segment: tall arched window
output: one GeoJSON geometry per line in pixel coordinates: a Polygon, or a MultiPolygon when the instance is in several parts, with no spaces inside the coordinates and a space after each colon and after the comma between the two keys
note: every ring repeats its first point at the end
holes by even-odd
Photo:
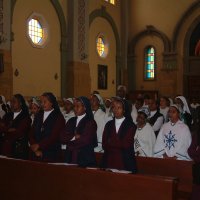
{"type": "Polygon", "coordinates": [[[150,46],[146,48],[145,51],[145,76],[144,75],[145,80],[155,80],[155,48],[151,46],[150,46]]]}
{"type": "Polygon", "coordinates": [[[102,33],[100,33],[97,38],[96,41],[96,47],[98,55],[102,58],[105,58],[107,56],[108,52],[108,43],[105,37],[102,33]]]}

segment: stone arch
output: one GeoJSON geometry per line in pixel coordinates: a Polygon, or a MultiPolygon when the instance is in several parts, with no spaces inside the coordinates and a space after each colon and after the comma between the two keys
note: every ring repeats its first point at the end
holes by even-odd
{"type": "Polygon", "coordinates": [[[171,48],[170,41],[166,35],[162,32],[156,29],[155,27],[151,26],[147,26],[146,30],[143,31],[139,33],[134,37],[130,43],[129,48],[129,54],[134,55],[135,53],[135,47],[138,41],[147,36],[152,35],[153,35],[160,38],[162,41],[164,45],[164,53],[166,53],[170,52],[171,48]]]}
{"type": "Polygon", "coordinates": [[[191,16],[194,11],[199,10],[200,6],[200,1],[196,1],[198,2],[194,2],[189,8],[183,15],[182,17],[177,24],[174,30],[172,40],[172,48],[174,52],[176,51],[177,47],[178,37],[180,34],[181,27],[183,27],[186,20],[187,19],[191,16]]]}
{"type": "Polygon", "coordinates": [[[116,24],[115,23],[113,19],[110,14],[106,11],[106,8],[102,6],[102,8],[101,9],[97,9],[91,12],[89,16],[89,26],[91,25],[94,20],[98,17],[101,17],[108,21],[108,22],[112,28],[116,41],[116,81],[117,81],[116,85],[122,84],[121,83],[120,69],[121,65],[121,48],[120,39],[116,24]]]}
{"type": "Polygon", "coordinates": [[[183,85],[184,93],[187,97],[192,98],[195,96],[196,97],[199,99],[200,98],[200,94],[199,91],[195,91],[195,87],[196,88],[199,86],[200,82],[199,83],[200,77],[200,73],[198,69],[198,67],[200,63],[200,57],[198,56],[190,56],[189,51],[190,41],[192,34],[194,30],[200,22],[200,16],[197,16],[190,25],[187,31],[184,39],[183,48],[183,85]]]}
{"type": "MultiPolygon", "coordinates": [[[[61,35],[60,53],[61,59],[61,97],[66,96],[66,72],[67,62],[66,58],[67,44],[67,30],[65,17],[62,9],[60,4],[58,0],[53,0],[49,1],[51,2],[56,12],[60,23],[61,35]]],[[[11,0],[11,24],[12,22],[15,5],[17,1],[18,0],[11,0]]],[[[12,33],[11,35],[13,35],[12,33]]]]}
{"type": "Polygon", "coordinates": [[[184,46],[183,53],[184,54],[186,59],[188,59],[189,55],[189,47],[188,49],[189,45],[191,36],[193,32],[196,27],[200,22],[200,16],[198,16],[198,18],[197,16],[190,25],[187,31],[184,39],[184,43],[183,48],[184,46]]]}

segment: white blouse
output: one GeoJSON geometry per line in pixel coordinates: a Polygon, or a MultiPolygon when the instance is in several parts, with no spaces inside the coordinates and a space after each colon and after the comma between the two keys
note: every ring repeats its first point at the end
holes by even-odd
{"type": "Polygon", "coordinates": [[[54,109],[53,109],[49,111],[44,111],[43,119],[43,123],[45,121],[50,114],[54,109]]]}
{"type": "Polygon", "coordinates": [[[118,119],[115,118],[115,124],[116,132],[117,134],[122,123],[125,119],[125,117],[118,119]]]}

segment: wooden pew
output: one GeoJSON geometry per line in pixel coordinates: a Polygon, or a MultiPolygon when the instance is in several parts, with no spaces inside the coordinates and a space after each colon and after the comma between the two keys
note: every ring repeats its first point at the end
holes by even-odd
{"type": "MultiPolygon", "coordinates": [[[[145,174],[154,175],[167,176],[176,177],[179,179],[178,188],[178,199],[190,199],[190,197],[192,190],[192,166],[193,162],[191,161],[183,161],[171,159],[150,158],[140,157],[136,157],[137,165],[139,174],[145,174]]],[[[97,162],[100,163],[100,162],[102,155],[101,153],[96,153],[97,162]]]]}
{"type": "Polygon", "coordinates": [[[177,189],[177,179],[168,177],[154,176],[142,175],[122,174],[104,171],[97,169],[85,169],[76,167],[72,167],[60,165],[55,165],[28,161],[16,160],[0,158],[0,200],[10,200],[14,199],[27,200],[43,199],[54,200],[95,200],[113,200],[131,200],[135,199],[144,200],[150,199],[167,200],[175,200],[175,196],[177,189]]]}

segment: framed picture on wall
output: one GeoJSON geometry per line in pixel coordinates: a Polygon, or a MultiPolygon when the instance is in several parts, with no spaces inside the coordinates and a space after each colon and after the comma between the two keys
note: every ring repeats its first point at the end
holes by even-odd
{"type": "Polygon", "coordinates": [[[98,89],[105,89],[103,90],[107,89],[107,66],[105,65],[98,65],[98,89]]]}

